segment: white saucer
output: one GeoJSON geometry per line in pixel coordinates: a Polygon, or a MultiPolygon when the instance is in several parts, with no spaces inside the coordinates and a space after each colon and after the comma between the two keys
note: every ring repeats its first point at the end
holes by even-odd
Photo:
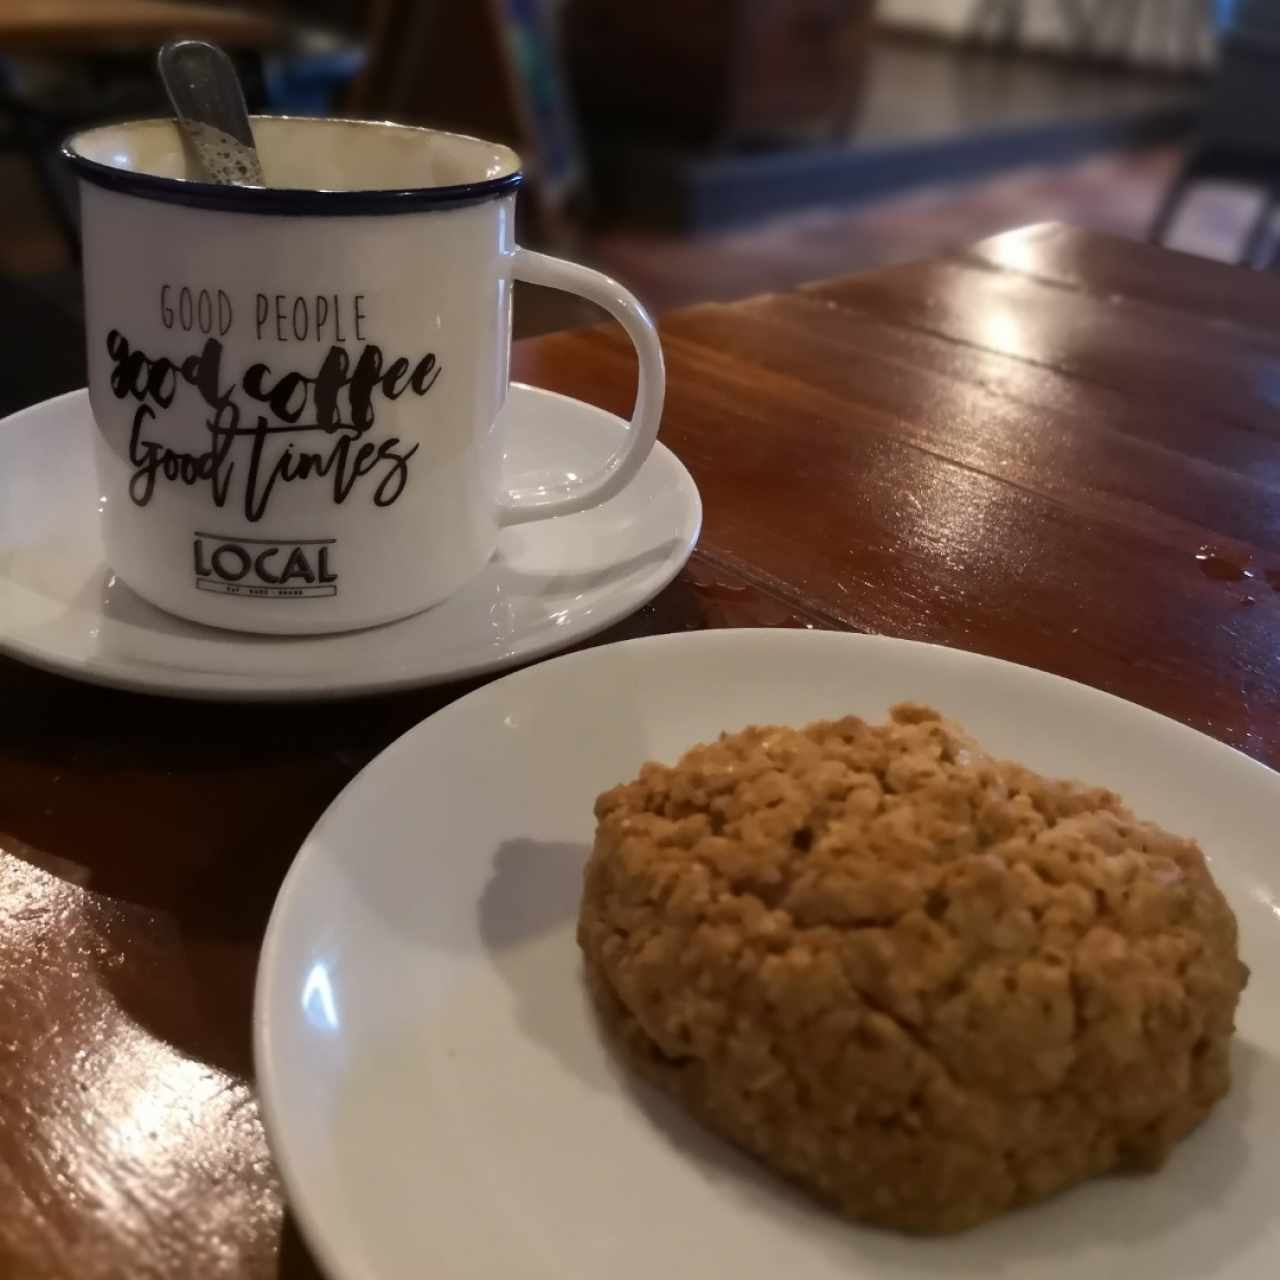
{"type": "Polygon", "coordinates": [[[1275,1280],[1280,1249],[1280,862],[1276,857],[1278,774],[1185,726],[1083,685],[983,656],[883,637],[760,629],[677,634],[610,645],[552,660],[485,686],[418,725],[370,764],[333,803],[306,841],[280,890],[260,957],[255,1012],[255,1066],[265,1125],[296,1218],[331,1280],[404,1280],[425,1275],[483,1280],[775,1280],[1275,1280]],[[878,718],[898,699],[921,699],[956,717],[996,754],[1118,789],[1138,813],[1200,839],[1239,921],[1241,954],[1253,972],[1239,1009],[1232,1092],[1154,1175],[1100,1179],[956,1237],[925,1240],[857,1226],[818,1206],[689,1120],[674,1103],[636,1081],[607,1050],[583,992],[575,923],[596,793],[634,774],[646,758],[672,760],[691,744],[752,722],[803,722],[848,712],[878,718]]]}
{"type": "MultiPolygon", "coordinates": [[[[506,668],[572,645],[635,611],[671,581],[687,560],[700,530],[701,502],[692,478],[671,452],[658,443],[635,481],[616,498],[591,511],[505,530],[493,560],[481,577],[434,609],[385,627],[330,636],[289,638],[254,636],[211,629],[170,616],[143,601],[114,577],[102,559],[88,396],[82,389],[0,420],[0,654],[83,680],[146,692],[206,699],[263,700],[342,697],[430,684],[506,668]]],[[[508,418],[508,477],[580,472],[607,457],[626,428],[619,418],[579,401],[514,383],[503,412],[508,418]]]]}

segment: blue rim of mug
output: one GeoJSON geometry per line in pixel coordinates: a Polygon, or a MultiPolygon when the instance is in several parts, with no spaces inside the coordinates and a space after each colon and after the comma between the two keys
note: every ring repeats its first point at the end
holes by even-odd
{"type": "MultiPolygon", "coordinates": [[[[175,122],[172,118],[150,117],[105,122],[77,131],[63,140],[59,152],[81,178],[99,187],[158,202],[212,210],[288,216],[342,216],[404,213],[451,208],[480,203],[513,193],[524,181],[518,158],[512,151],[516,166],[512,171],[475,182],[445,186],[377,189],[344,189],[245,187],[166,177],[114,166],[91,159],[76,149],[76,140],[102,129],[175,122]]],[[[490,145],[469,135],[374,120],[279,115],[250,117],[254,119],[309,121],[411,130],[490,145]]]]}

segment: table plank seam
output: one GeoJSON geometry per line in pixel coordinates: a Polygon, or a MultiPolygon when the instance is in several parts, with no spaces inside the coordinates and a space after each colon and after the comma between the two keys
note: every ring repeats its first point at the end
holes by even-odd
{"type": "MultiPolygon", "coordinates": [[[[1040,360],[1024,354],[1001,350],[987,344],[960,337],[926,324],[882,316],[870,307],[857,305],[846,298],[823,295],[821,301],[807,296],[806,301],[816,306],[830,303],[845,312],[872,320],[888,328],[923,334],[961,349],[999,356],[1080,384],[1122,394],[1132,394],[1115,382],[1092,377],[1053,361],[1040,360]]],[[[1275,433],[1264,430],[1244,419],[1204,405],[1199,410],[1199,417],[1271,439],[1280,438],[1280,429],[1275,433]]]]}
{"type": "MultiPolygon", "coordinates": [[[[1043,503],[1065,513],[1079,515],[1078,492],[1069,497],[941,452],[901,431],[900,419],[872,405],[860,404],[857,431],[873,431],[878,435],[948,468],[1004,487],[1036,503],[1043,503]]],[[[669,349],[696,351],[717,364],[735,365],[750,370],[758,384],[766,379],[794,397],[799,393],[831,403],[822,416],[843,430],[849,405],[832,392],[796,376],[743,361],[720,349],[690,337],[667,335],[664,340],[669,349]]],[[[1090,490],[1100,495],[1105,510],[1093,510],[1092,520],[1121,530],[1130,528],[1134,521],[1122,517],[1124,512],[1144,512],[1168,526],[1172,534],[1181,529],[1190,550],[1219,535],[1219,531],[1195,521],[1180,518],[1153,505],[1100,490],[1090,490]]],[[[1247,481],[1266,494],[1275,494],[1274,487],[1205,462],[1206,467],[1247,481]]],[[[1259,551],[1266,550],[1249,539],[1233,534],[1233,540],[1259,551]]],[[[1140,438],[1128,436],[1142,445],[1148,444],[1140,438]]]]}
{"type": "MultiPolygon", "coordinates": [[[[1230,466],[1162,443],[1158,440],[1114,425],[1107,419],[1090,415],[1085,429],[1126,442],[1143,451],[1182,461],[1216,476],[1228,477],[1266,494],[1280,498],[1280,485],[1265,481],[1250,470],[1230,466]]],[[[1002,387],[994,387],[989,377],[968,375],[948,370],[933,369],[931,374],[960,386],[973,388],[994,402],[1003,402],[1016,406],[1032,415],[1061,412],[1002,387]]],[[[878,350],[860,352],[859,357],[893,369],[919,376],[922,366],[918,362],[878,350]]],[[[1102,393],[1127,402],[1133,398],[1120,387],[1082,379],[1044,366],[1032,365],[1065,384],[1084,383],[1102,393]]],[[[1199,411],[1180,411],[1175,408],[1167,411],[1168,418],[1198,429],[1204,424],[1204,414],[1199,411]]],[[[1006,352],[979,347],[971,347],[991,360],[1013,367],[1029,364],[1006,352]]],[[[1248,422],[1232,424],[1251,436],[1270,441],[1280,440],[1280,429],[1273,433],[1248,422]]],[[[948,341],[932,332],[901,326],[899,332],[910,332],[932,341],[948,341]]],[[[804,307],[826,309],[826,302],[810,297],[797,298],[804,307]]],[[[700,340],[681,334],[677,340],[693,344],[700,340]]],[[[845,314],[864,318],[866,314],[845,308],[845,314]]],[[[876,412],[873,406],[862,404],[863,411],[876,412]]],[[[767,313],[760,313],[756,318],[767,322],[767,313]]],[[[704,349],[719,350],[702,342],[704,349]]]]}
{"type": "Polygon", "coordinates": [[[1094,300],[1108,305],[1121,304],[1152,312],[1194,318],[1203,323],[1246,341],[1251,347],[1260,348],[1268,355],[1280,352],[1280,340],[1264,328],[1216,314],[1205,316],[1186,306],[1115,289],[1096,289],[1080,278],[1055,278],[1012,264],[997,263],[970,250],[948,253],[944,259],[960,267],[979,270],[994,276],[1008,275],[1027,280],[1041,286],[1094,300]]]}
{"type": "Polygon", "coordinates": [[[858,623],[855,619],[788,586],[784,580],[722,548],[709,546],[701,541],[695,554],[711,567],[722,569],[742,579],[756,589],[770,596],[790,609],[808,614],[827,629],[867,632],[868,628],[858,623]]]}
{"type": "MultiPolygon", "coordinates": [[[[662,335],[673,370],[682,356],[702,374],[776,386],[780,393],[822,401],[820,415],[843,430],[852,404],[834,392],[794,374],[760,365],[701,337],[669,330],[662,335]]],[[[1035,486],[931,448],[901,431],[902,420],[869,403],[858,403],[858,430],[872,430],[880,437],[961,472],[1005,486],[1036,503],[1045,503],[1062,512],[1080,514],[1077,503],[1050,489],[1035,486]]],[[[1106,509],[1092,511],[1092,520],[1116,529],[1128,529],[1134,524],[1123,513],[1144,513],[1159,520],[1174,540],[1186,545],[1189,553],[1204,543],[1221,541],[1224,531],[1133,498],[1097,490],[1106,509]]],[[[1255,491],[1260,498],[1279,497],[1276,487],[1250,473],[1173,450],[1146,437],[1105,425],[1093,429],[1125,439],[1141,450],[1181,460],[1208,477],[1225,476],[1255,491]]],[[[1078,380],[1110,396],[1126,396],[1125,389],[1073,376],[1035,361],[1022,361],[1012,355],[904,324],[899,331],[921,333],[930,340],[979,351],[989,359],[1035,368],[1067,383],[1078,380]]],[[[593,359],[629,360],[630,350],[607,329],[581,330],[581,337],[589,336],[593,359]]],[[[1045,407],[983,384],[985,380],[954,377],[957,385],[978,387],[995,401],[1005,401],[1033,414],[1045,412],[1045,407]]],[[[1225,536],[1241,547],[1263,555],[1269,549],[1245,533],[1230,533],[1225,536]]],[[[917,370],[913,363],[877,352],[866,357],[909,372],[917,370]]],[[[671,437],[680,431],[667,417],[660,437],[681,456],[671,437]]],[[[766,295],[738,305],[767,317],[766,295]]],[[[1244,421],[1232,425],[1264,440],[1278,438],[1244,421]]],[[[825,309],[834,301],[808,295],[800,300],[805,307],[825,309]]],[[[840,307],[845,313],[876,319],[860,308],[840,307]]],[[[707,378],[685,379],[691,395],[707,378]]],[[[849,617],[848,624],[863,629],[858,619],[849,617]]],[[[1195,423],[1202,424],[1206,415],[1198,411],[1195,423]]],[[[558,335],[561,341],[577,335],[558,335]]]]}

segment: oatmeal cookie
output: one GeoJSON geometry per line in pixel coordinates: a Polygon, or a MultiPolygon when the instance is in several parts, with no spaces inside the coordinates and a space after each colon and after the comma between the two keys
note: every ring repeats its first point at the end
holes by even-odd
{"type": "Polygon", "coordinates": [[[902,704],[882,726],[850,718],[803,727],[754,726],[692,749],[676,765],[646,764],[636,779],[601,795],[578,927],[588,983],[604,1024],[627,1059],[709,1126],[854,1217],[909,1231],[956,1231],[1110,1169],[1155,1167],[1227,1090],[1234,1010],[1248,973],[1238,959],[1236,922],[1195,843],[1137,819],[1111,791],[1048,778],[986,756],[963,732],[929,708],[902,704]]]}

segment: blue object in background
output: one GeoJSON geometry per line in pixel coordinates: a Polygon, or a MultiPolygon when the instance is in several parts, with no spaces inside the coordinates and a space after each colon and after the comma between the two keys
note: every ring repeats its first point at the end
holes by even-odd
{"type": "Polygon", "coordinates": [[[358,74],[365,62],[365,50],[357,45],[336,44],[331,47],[267,55],[261,60],[266,111],[273,114],[306,115],[324,115],[333,112],[339,94],[358,74]]]}
{"type": "Polygon", "coordinates": [[[1219,34],[1241,33],[1252,34],[1280,40],[1280,0],[1214,0],[1214,18],[1219,34]]]}

